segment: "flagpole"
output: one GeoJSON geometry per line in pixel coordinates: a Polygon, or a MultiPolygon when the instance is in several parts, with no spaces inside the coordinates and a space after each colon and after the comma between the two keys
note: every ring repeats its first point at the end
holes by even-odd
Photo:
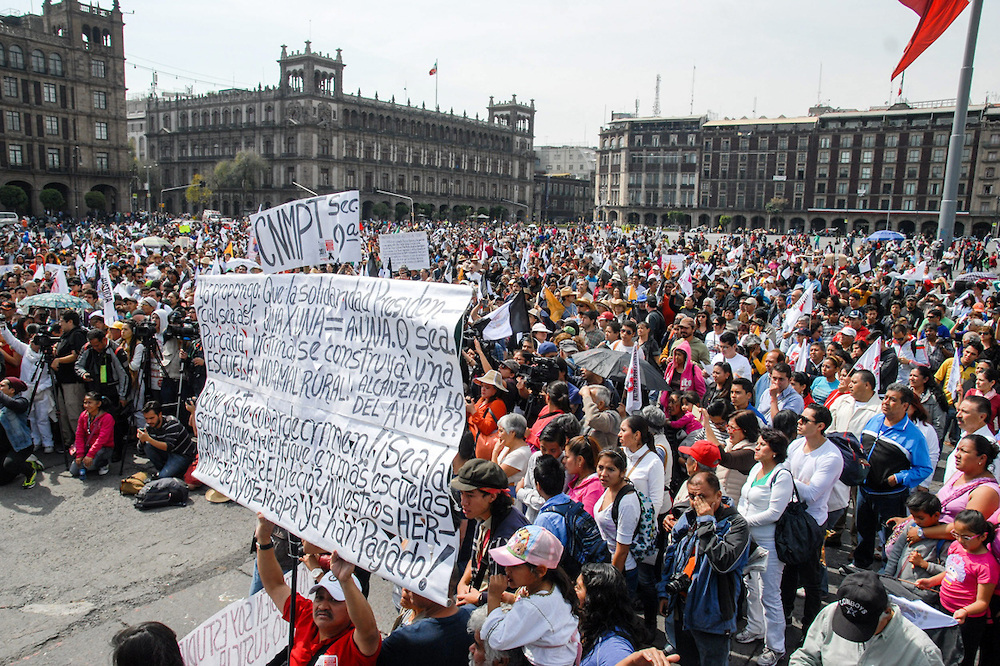
{"type": "Polygon", "coordinates": [[[940,212],[937,238],[943,241],[946,249],[953,242],[959,178],[961,174],[961,166],[965,132],[971,88],[975,51],[982,9],[982,0],[971,0],[970,18],[962,69],[960,75],[952,132],[950,139],[945,176],[945,181],[940,212]]]}

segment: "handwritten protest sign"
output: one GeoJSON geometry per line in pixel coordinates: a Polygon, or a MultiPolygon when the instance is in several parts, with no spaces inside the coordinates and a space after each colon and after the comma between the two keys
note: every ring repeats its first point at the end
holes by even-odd
{"type": "Polygon", "coordinates": [[[405,265],[411,270],[430,268],[429,244],[426,231],[424,231],[390,234],[379,234],[379,256],[383,264],[387,265],[390,260],[393,267],[398,267],[405,265]]]}
{"type": "Polygon", "coordinates": [[[346,192],[308,198],[286,203],[251,215],[250,227],[263,271],[269,273],[327,263],[361,262],[361,244],[359,232],[360,208],[359,192],[355,190],[346,192]]]}
{"type": "MultiPolygon", "coordinates": [[[[250,597],[233,602],[209,618],[179,641],[180,650],[185,664],[203,666],[252,666],[268,664],[288,643],[288,623],[282,619],[282,614],[263,589],[250,597]]],[[[313,579],[304,565],[299,565],[296,588],[299,594],[306,596],[313,583],[313,579]]],[[[285,575],[286,583],[290,584],[291,572],[285,575]]]]}
{"type": "Polygon", "coordinates": [[[448,488],[450,466],[465,424],[465,408],[454,332],[472,295],[470,287],[336,275],[258,275],[199,277],[196,303],[209,379],[198,403],[199,461],[196,477],[311,542],[333,549],[366,569],[444,604],[458,543],[448,488]]]}

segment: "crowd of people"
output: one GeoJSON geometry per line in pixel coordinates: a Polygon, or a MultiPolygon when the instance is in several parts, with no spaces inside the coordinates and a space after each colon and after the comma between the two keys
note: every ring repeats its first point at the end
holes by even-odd
{"type": "MultiPolygon", "coordinates": [[[[453,491],[464,537],[453,604],[440,605],[411,590],[401,590],[401,618],[383,638],[366,601],[367,577],[333,553],[305,552],[316,580],[311,599],[296,596],[294,665],[334,654],[353,663],[463,663],[471,649],[475,664],[666,664],[666,653],[648,649],[662,628],[672,657],[684,664],[728,664],[733,641],[756,646],[757,664],[869,663],[875,655],[903,655],[915,664],[976,663],[980,654],[997,654],[1000,488],[993,473],[1000,413],[997,279],[986,272],[997,262],[983,241],[871,243],[857,236],[829,242],[801,235],[768,239],[760,231],[720,238],[588,225],[567,229],[468,223],[429,225],[431,266],[417,270],[395,266],[391,278],[468,284],[474,292],[462,355],[469,425],[454,463],[453,491]],[[956,620],[962,641],[946,648],[910,622],[886,593],[890,579],[956,620]],[[524,301],[528,325],[497,341],[481,334],[494,310],[524,301]],[[825,548],[850,548],[851,563],[835,596],[830,594],[825,548]],[[626,399],[626,367],[639,358],[640,400],[626,399]],[[786,536],[792,522],[809,537],[790,545],[786,536]]],[[[192,479],[197,453],[187,417],[206,377],[192,302],[199,272],[256,271],[247,256],[246,221],[207,224],[151,219],[128,225],[25,229],[7,244],[10,262],[0,281],[5,379],[0,384],[2,482],[33,487],[61,453],[75,476],[101,475],[135,445],[158,475],[192,479]],[[80,297],[86,309],[25,306],[24,299],[46,291],[80,297]],[[162,235],[167,244],[147,248],[140,239],[162,235]]],[[[292,594],[281,578],[272,525],[260,518],[256,535],[259,583],[289,618],[292,594]]],[[[359,264],[316,267],[311,272],[377,273],[375,256],[359,264]]],[[[380,233],[417,227],[365,224],[363,245],[373,253],[380,233]]]]}

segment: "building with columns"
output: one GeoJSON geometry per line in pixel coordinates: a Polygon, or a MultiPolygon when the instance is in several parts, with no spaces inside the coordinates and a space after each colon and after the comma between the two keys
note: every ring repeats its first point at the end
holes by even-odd
{"type": "Polygon", "coordinates": [[[129,211],[130,163],[127,143],[124,69],[123,20],[118,0],[108,9],[75,0],[42,1],[40,15],[0,15],[0,173],[0,185],[19,187],[27,196],[27,204],[17,211],[32,216],[46,212],[39,195],[44,190],[55,190],[62,196],[63,206],[48,208],[50,213],[62,212],[81,217],[87,213],[85,195],[92,190],[103,194],[108,212],[129,211]]]}
{"type": "MultiPolygon", "coordinates": [[[[601,130],[595,198],[597,220],[616,223],[666,225],[670,212],[680,212],[684,228],[703,226],[728,230],[767,228],[777,233],[828,230],[870,232],[886,228],[906,233],[936,234],[943,190],[945,165],[954,112],[954,99],[937,102],[901,104],[862,111],[842,111],[819,106],[803,117],[711,120],[707,117],[641,118],[619,113],[601,130]]],[[[1000,220],[997,173],[1000,162],[1000,105],[971,105],[969,113],[963,152],[955,235],[989,235],[1000,220]]]]}
{"type": "Polygon", "coordinates": [[[302,187],[322,194],[357,188],[361,193],[363,218],[370,218],[378,202],[404,213],[411,198],[418,211],[437,218],[482,209],[514,219],[526,219],[532,205],[534,102],[520,103],[515,95],[506,101],[489,100],[483,119],[415,106],[405,100],[371,98],[345,91],[343,54],[339,48],[333,55],[316,52],[308,40],[303,51],[291,52],[284,45],[278,62],[280,75],[278,86],[223,90],[202,95],[157,96],[147,99],[145,121],[148,159],[157,164],[158,180],[151,197],[169,213],[193,212],[182,191],[162,192],[189,183],[195,174],[209,175],[220,160],[231,159],[241,150],[261,155],[268,165],[258,180],[234,191],[215,191],[208,206],[228,215],[238,215],[308,196],[302,187]]]}

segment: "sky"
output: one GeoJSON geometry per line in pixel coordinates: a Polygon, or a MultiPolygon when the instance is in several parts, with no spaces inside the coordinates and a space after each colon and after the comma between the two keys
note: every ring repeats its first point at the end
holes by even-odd
{"type": "MultiPolygon", "coordinates": [[[[899,83],[888,80],[918,22],[918,16],[897,0],[697,0],[509,0],[500,3],[452,0],[341,2],[314,0],[121,0],[125,23],[126,82],[130,98],[148,93],[156,68],[159,92],[179,92],[278,84],[280,46],[299,51],[310,38],[313,50],[331,53],[341,47],[345,64],[344,91],[364,95],[434,106],[436,80],[427,72],[438,62],[438,96],[441,109],[483,116],[490,97],[536,101],[535,145],[597,145],[599,130],[619,111],[652,114],[657,73],[661,76],[661,116],[712,114],[721,118],[800,116],[819,101],[843,109],[863,109],[895,102],[899,83]]],[[[907,70],[902,97],[912,102],[955,98],[970,12],[967,8],[948,31],[907,70]]],[[[1000,102],[1000,40],[990,39],[1000,27],[1000,3],[985,0],[971,96],[973,103],[1000,102]]],[[[7,0],[7,6],[20,11],[40,11],[41,0],[7,0]]],[[[99,0],[108,9],[112,0],[99,0]]]]}

